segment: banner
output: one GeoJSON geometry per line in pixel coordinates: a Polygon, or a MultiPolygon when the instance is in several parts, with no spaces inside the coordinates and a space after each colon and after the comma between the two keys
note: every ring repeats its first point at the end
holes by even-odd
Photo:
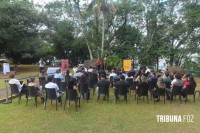
{"type": "Polygon", "coordinates": [[[124,71],[130,71],[132,67],[132,60],[123,60],[123,67],[124,71]]]}
{"type": "Polygon", "coordinates": [[[69,60],[67,59],[62,59],[61,62],[61,70],[63,71],[67,71],[69,68],[69,60]]]}

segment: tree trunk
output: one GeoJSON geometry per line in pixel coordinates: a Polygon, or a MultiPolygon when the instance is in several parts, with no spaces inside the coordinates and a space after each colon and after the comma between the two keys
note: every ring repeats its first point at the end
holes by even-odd
{"type": "Polygon", "coordinates": [[[101,58],[103,58],[104,47],[104,43],[105,29],[105,23],[104,16],[103,14],[103,19],[102,32],[102,43],[101,54],[101,58]]]}

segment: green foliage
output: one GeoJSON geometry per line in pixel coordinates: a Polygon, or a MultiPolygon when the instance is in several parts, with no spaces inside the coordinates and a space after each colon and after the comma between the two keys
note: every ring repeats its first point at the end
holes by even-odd
{"type": "Polygon", "coordinates": [[[122,66],[122,60],[119,56],[115,55],[110,55],[112,56],[108,56],[108,66],[111,66],[113,68],[117,68],[117,67],[121,68],[122,66]]]}

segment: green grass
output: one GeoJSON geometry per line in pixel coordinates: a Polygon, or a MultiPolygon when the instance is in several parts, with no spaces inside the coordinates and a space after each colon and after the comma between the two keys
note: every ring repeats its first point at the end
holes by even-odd
{"type": "Polygon", "coordinates": [[[97,103],[95,97],[87,103],[86,101],[81,100],[81,106],[76,114],[74,107],[74,103],[72,102],[71,106],[65,110],[64,110],[63,106],[58,106],[58,111],[56,111],[55,106],[55,101],[51,107],[50,101],[45,111],[43,105],[39,100],[37,109],[32,98],[29,104],[26,108],[25,99],[24,95],[20,104],[18,104],[17,98],[10,104],[1,104],[0,115],[0,132],[4,133],[20,133],[33,132],[41,133],[45,132],[52,133],[56,132],[59,133],[66,133],[71,132],[75,133],[79,132],[84,133],[92,133],[96,132],[100,133],[121,132],[133,132],[142,133],[147,132],[152,133],[159,132],[172,133],[170,132],[182,133],[186,133],[190,132],[195,133],[199,133],[200,115],[199,116],[200,108],[200,99],[196,98],[196,103],[193,104],[191,96],[189,102],[180,104],[178,100],[175,100],[171,105],[168,100],[167,103],[164,105],[162,100],[154,105],[152,100],[148,105],[146,101],[140,100],[138,106],[132,95],[127,104],[122,100],[119,104],[114,104],[114,98],[113,93],[109,102],[101,100],[97,103]],[[194,115],[194,123],[158,123],[155,115],[165,115],[194,115]]]}
{"type": "MultiPolygon", "coordinates": [[[[115,104],[114,99],[113,91],[111,88],[110,98],[109,102],[101,100],[97,103],[95,95],[88,103],[81,99],[81,107],[79,108],[77,113],[75,112],[74,103],[72,102],[70,107],[65,110],[63,106],[58,106],[58,111],[56,111],[55,106],[55,101],[51,107],[50,101],[45,111],[44,107],[39,98],[38,101],[38,106],[36,109],[33,98],[30,101],[28,106],[26,106],[25,97],[24,95],[19,105],[17,99],[13,99],[13,103],[7,104],[0,104],[0,133],[43,133],[110,133],[147,133],[173,133],[171,132],[180,133],[199,133],[200,115],[200,98],[196,97],[196,103],[192,103],[192,97],[189,97],[190,102],[180,104],[178,100],[175,100],[171,105],[168,100],[164,106],[163,99],[159,102],[154,105],[152,100],[147,105],[146,101],[141,100],[138,105],[137,105],[133,95],[129,98],[128,105],[122,99],[119,104],[115,104]],[[156,115],[194,115],[194,123],[181,122],[183,123],[158,123],[157,120],[156,115]]],[[[31,72],[24,72],[24,76],[33,73],[31,72]]]]}

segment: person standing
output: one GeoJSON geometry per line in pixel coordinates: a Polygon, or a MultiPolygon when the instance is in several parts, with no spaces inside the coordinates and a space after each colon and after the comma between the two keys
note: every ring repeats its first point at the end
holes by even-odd
{"type": "Polygon", "coordinates": [[[102,63],[100,58],[99,57],[96,63],[96,65],[99,72],[101,65],[101,63],[102,63]]]}
{"type": "Polygon", "coordinates": [[[40,58],[39,63],[40,73],[42,73],[42,71],[43,71],[45,67],[45,63],[42,58],[40,58]]]}

